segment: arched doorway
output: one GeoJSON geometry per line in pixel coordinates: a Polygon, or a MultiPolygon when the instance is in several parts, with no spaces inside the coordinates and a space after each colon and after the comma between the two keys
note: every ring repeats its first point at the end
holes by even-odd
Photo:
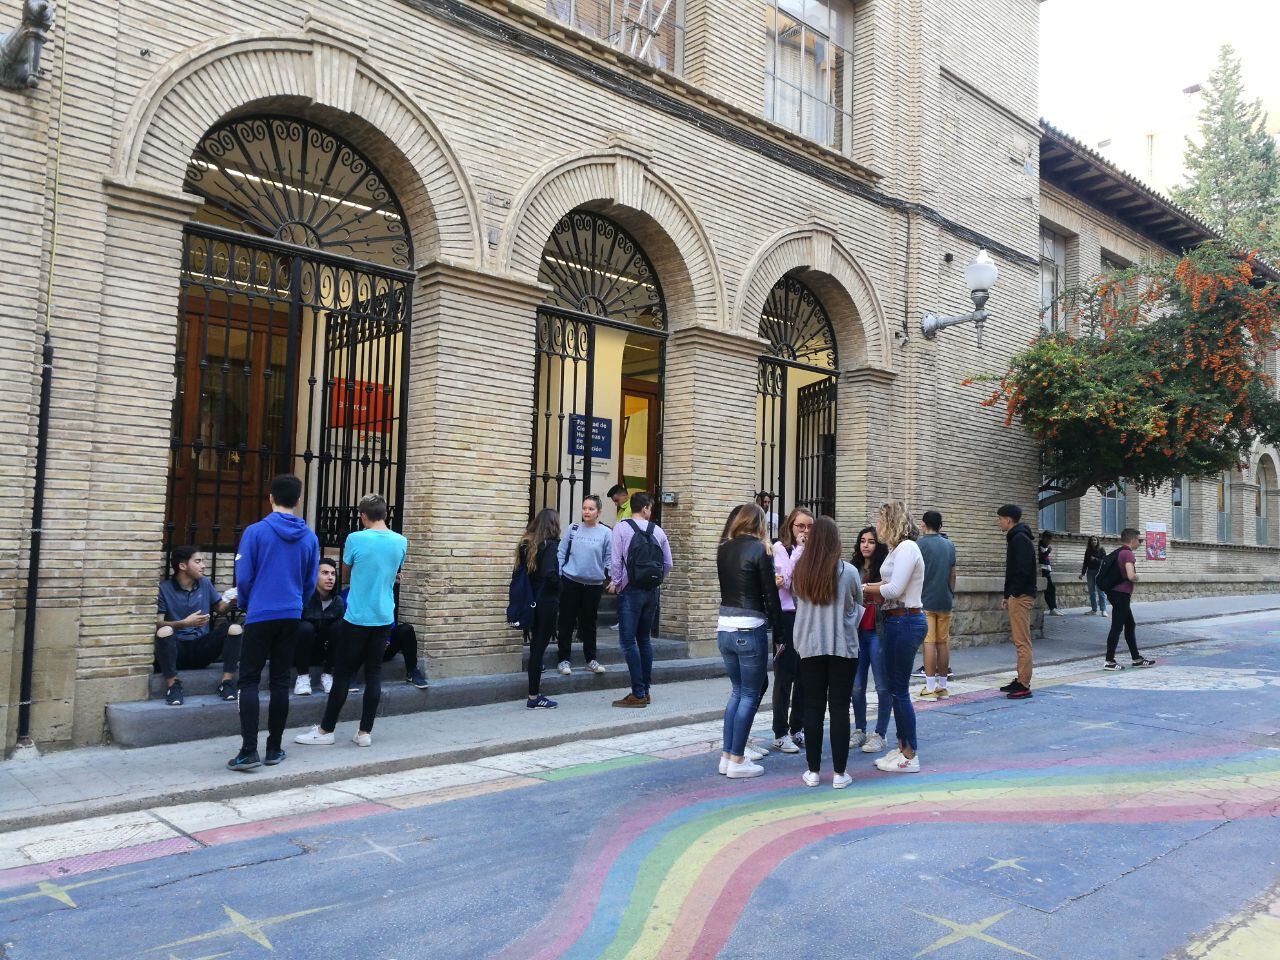
{"type": "Polygon", "coordinates": [[[402,500],[412,247],[404,210],[378,170],[351,144],[312,122],[286,116],[254,115],[221,122],[202,138],[189,162],[184,188],[205,201],[184,234],[165,542],[195,544],[218,558],[233,552],[244,528],[266,510],[266,485],[276,472],[294,472],[304,479],[304,514],[326,547],[337,547],[358,524],[355,505],[362,494],[378,491],[389,499],[392,525],[399,527],[402,500]]]}
{"type": "Polygon", "coordinates": [[[1261,546],[1277,545],[1277,538],[1273,536],[1277,509],[1277,475],[1271,457],[1264,455],[1258,462],[1255,478],[1257,488],[1255,496],[1255,513],[1256,543],[1261,546]]]}
{"type": "MultiPolygon", "coordinates": [[[[539,280],[553,288],[538,311],[534,421],[530,481],[530,509],[557,508],[565,521],[576,520],[579,499],[590,492],[603,495],[617,483],[630,491],[658,491],[661,481],[662,381],[668,325],[665,300],[655,269],[638,242],[616,222],[593,211],[577,210],[559,220],[543,251],[539,280]]],[[[611,522],[611,505],[606,502],[605,520],[611,522]]]]}
{"type": "Polygon", "coordinates": [[[805,507],[818,515],[835,516],[836,404],[837,353],[833,325],[820,299],[796,276],[788,273],[775,284],[766,298],[759,322],[759,335],[768,343],[768,352],[760,357],[758,379],[758,492],[770,498],[769,516],[772,534],[793,506],[805,507]]]}

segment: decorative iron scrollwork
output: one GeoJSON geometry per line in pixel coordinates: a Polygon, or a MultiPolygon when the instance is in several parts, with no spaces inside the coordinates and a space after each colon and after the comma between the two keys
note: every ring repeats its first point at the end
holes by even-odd
{"type": "Polygon", "coordinates": [[[835,338],[830,318],[820,301],[806,285],[793,276],[783,276],[771,290],[763,307],[758,334],[770,344],[769,354],[781,359],[810,366],[835,370],[837,365],[835,338]]]}
{"type": "Polygon", "coordinates": [[[196,147],[187,170],[185,189],[204,198],[207,207],[203,218],[234,229],[304,247],[402,268],[412,267],[412,248],[404,212],[394,194],[370,160],[331,132],[294,117],[251,116],[227,121],[209,131],[196,147]]]}
{"type": "Polygon", "coordinates": [[[549,305],[600,318],[658,330],[666,330],[667,319],[663,295],[653,266],[637,242],[616,223],[596,213],[580,210],[567,215],[558,222],[543,252],[539,280],[554,289],[545,302],[549,305]]]}
{"type": "Polygon", "coordinates": [[[52,0],[24,0],[21,24],[13,30],[0,35],[0,87],[12,89],[29,89],[38,86],[40,74],[40,60],[42,51],[55,20],[55,8],[52,0]]]}

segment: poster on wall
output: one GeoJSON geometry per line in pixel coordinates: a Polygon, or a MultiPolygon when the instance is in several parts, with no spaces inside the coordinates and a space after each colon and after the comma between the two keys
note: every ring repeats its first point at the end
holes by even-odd
{"type": "Polygon", "coordinates": [[[331,428],[349,427],[363,433],[387,433],[390,428],[390,397],[383,383],[339,378],[334,380],[330,395],[329,421],[327,425],[331,428]]]}
{"type": "Polygon", "coordinates": [[[1163,561],[1167,559],[1167,531],[1165,523],[1148,523],[1146,527],[1145,540],[1145,558],[1150,561],[1163,561]]]}
{"type": "MultiPolygon", "coordinates": [[[[611,454],[612,440],[612,419],[593,417],[591,435],[591,453],[593,460],[609,459],[611,454]]],[[[585,416],[578,414],[569,414],[568,453],[572,456],[584,456],[585,416]]]]}

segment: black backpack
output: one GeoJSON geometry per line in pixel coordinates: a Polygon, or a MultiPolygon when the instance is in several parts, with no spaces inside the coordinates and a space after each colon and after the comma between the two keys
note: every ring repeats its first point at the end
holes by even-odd
{"type": "Polygon", "coordinates": [[[1095,583],[1097,588],[1105,592],[1111,591],[1125,580],[1125,572],[1120,567],[1118,556],[1121,548],[1117,548],[1104,558],[1095,576],[1095,583]]]}
{"type": "Polygon", "coordinates": [[[662,581],[665,567],[663,550],[653,534],[654,525],[651,521],[647,529],[642,530],[634,520],[625,520],[631,527],[634,533],[629,545],[625,566],[629,583],[639,589],[650,590],[659,586],[662,581]]]}

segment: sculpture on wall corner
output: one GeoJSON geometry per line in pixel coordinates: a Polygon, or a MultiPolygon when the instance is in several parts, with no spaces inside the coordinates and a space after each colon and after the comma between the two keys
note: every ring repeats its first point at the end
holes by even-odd
{"type": "Polygon", "coordinates": [[[24,0],[21,24],[13,30],[0,35],[0,87],[12,89],[29,89],[38,86],[40,75],[40,59],[42,50],[54,23],[55,13],[53,0],[24,0]]]}

